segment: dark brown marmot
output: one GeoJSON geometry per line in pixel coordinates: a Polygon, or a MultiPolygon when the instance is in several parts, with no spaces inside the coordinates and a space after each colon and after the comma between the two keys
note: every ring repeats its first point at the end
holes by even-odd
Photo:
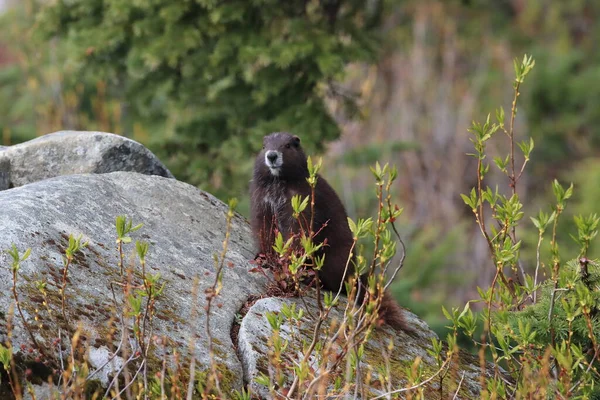
{"type": "MultiPolygon", "coordinates": [[[[263,148],[256,159],[251,187],[251,226],[261,254],[270,255],[274,253],[273,246],[276,230],[281,232],[285,240],[299,231],[298,221],[293,218],[291,199],[294,195],[307,196],[311,195],[311,189],[306,179],[309,175],[306,156],[302,148],[298,137],[287,133],[273,133],[263,138],[263,148]]],[[[315,244],[326,242],[321,254],[325,254],[324,264],[319,273],[319,277],[325,290],[338,291],[341,285],[344,292],[344,273],[353,242],[353,237],[348,225],[346,211],[339,197],[323,177],[319,176],[315,190],[315,200],[312,232],[319,232],[314,239],[315,244]]],[[[386,291],[380,309],[380,315],[389,326],[408,332],[414,332],[406,323],[402,311],[386,291]]],[[[346,277],[353,275],[354,266],[350,262],[346,277]]],[[[365,285],[367,279],[361,278],[365,285]]],[[[364,288],[360,293],[364,296],[364,288]]]]}

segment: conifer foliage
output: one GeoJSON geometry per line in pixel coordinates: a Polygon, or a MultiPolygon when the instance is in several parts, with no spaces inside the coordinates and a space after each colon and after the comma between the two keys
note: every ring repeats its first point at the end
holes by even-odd
{"type": "Polygon", "coordinates": [[[92,74],[110,83],[113,94],[121,94],[132,111],[144,113],[160,122],[175,115],[176,133],[157,152],[168,160],[175,174],[180,178],[205,187],[209,184],[217,194],[226,195],[246,185],[251,154],[260,146],[262,136],[270,131],[291,130],[315,145],[314,151],[339,135],[339,128],[325,107],[325,101],[332,96],[348,101],[348,95],[335,86],[348,62],[375,60],[377,44],[374,34],[382,13],[380,1],[342,0],[298,1],[276,0],[84,0],[76,1],[58,0],[47,5],[39,16],[40,31],[47,37],[58,37],[66,42],[69,49],[67,62],[83,74],[92,74]]]}

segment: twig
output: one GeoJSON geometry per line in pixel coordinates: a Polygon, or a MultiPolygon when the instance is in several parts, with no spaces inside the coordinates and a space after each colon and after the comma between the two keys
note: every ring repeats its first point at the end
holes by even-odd
{"type": "MultiPolygon", "coordinates": [[[[398,272],[403,268],[406,255],[406,248],[405,244],[400,235],[393,221],[390,221],[390,224],[398,240],[401,245],[402,251],[402,255],[400,260],[391,277],[388,281],[384,287],[384,291],[388,288],[394,280],[398,272]]],[[[391,203],[388,197],[388,209],[391,214],[391,203]]],[[[384,269],[384,273],[386,272],[384,269]]]]}
{"type": "MultiPolygon", "coordinates": [[[[220,284],[226,255],[231,232],[231,222],[234,215],[231,205],[227,213],[225,238],[223,242],[223,247],[219,259],[215,274],[215,279],[212,286],[206,290],[206,297],[207,301],[206,310],[206,320],[205,331],[208,343],[208,349],[210,368],[211,378],[207,383],[206,387],[209,392],[213,381],[220,397],[223,398],[224,396],[221,390],[219,380],[217,366],[214,359],[213,339],[210,327],[210,321],[212,302],[215,297],[220,293],[220,284]]],[[[193,376],[189,378],[193,380],[193,376]]]]}
{"type": "Polygon", "coordinates": [[[541,245],[543,238],[543,236],[541,232],[539,233],[538,242],[536,248],[536,265],[534,277],[534,284],[533,301],[534,305],[537,301],[537,289],[535,289],[535,286],[537,286],[538,278],[538,273],[540,265],[540,253],[541,245]]]}
{"type": "MultiPolygon", "coordinates": [[[[109,384],[103,398],[105,398],[109,396],[112,386],[118,383],[118,379],[121,374],[129,363],[134,360],[139,358],[135,356],[135,352],[133,352],[127,360],[125,360],[123,364],[115,374],[115,375],[109,384]]],[[[126,388],[131,382],[129,382],[123,390],[127,389],[126,388]]],[[[119,390],[118,385],[117,386],[117,390],[119,390]]]]}
{"type": "Polygon", "coordinates": [[[389,396],[389,395],[402,393],[405,392],[417,389],[425,385],[430,382],[445,369],[448,369],[450,363],[451,357],[449,357],[440,367],[434,374],[425,380],[418,384],[407,388],[403,388],[371,398],[371,400],[374,400],[389,396]]]}
{"type": "Polygon", "coordinates": [[[120,350],[122,343],[123,342],[120,342],[117,348],[113,353],[113,355],[108,358],[101,366],[96,369],[86,377],[86,380],[90,380],[92,378],[106,366],[114,360],[117,356],[117,354],[120,350]]]}
{"type": "Polygon", "coordinates": [[[19,315],[28,334],[33,343],[42,356],[47,357],[44,350],[38,343],[22,311],[17,290],[17,274],[18,268],[13,267],[12,270],[13,278],[13,282],[12,289],[13,295],[19,315]]]}
{"type": "MultiPolygon", "coordinates": [[[[519,94],[520,83],[517,79],[515,86],[513,102],[512,101],[511,116],[509,134],[511,149],[510,147],[511,170],[510,180],[511,182],[510,187],[511,185],[513,195],[516,194],[516,187],[517,179],[515,175],[515,168],[514,164],[515,160],[514,151],[514,123],[516,115],[517,109],[517,101],[519,94]]],[[[515,227],[513,225],[513,236],[515,227]]]]}
{"type": "Polygon", "coordinates": [[[459,392],[465,376],[465,372],[463,371],[462,375],[455,393],[453,397],[453,400],[458,398],[457,397],[459,392]]]}
{"type": "Polygon", "coordinates": [[[167,341],[166,336],[162,338],[162,347],[163,359],[161,373],[160,377],[160,381],[161,395],[160,400],[163,400],[165,395],[165,386],[166,364],[166,349],[165,351],[167,341]]]}
{"type": "Polygon", "coordinates": [[[122,394],[127,390],[128,390],[130,386],[134,383],[135,383],[135,379],[140,372],[144,367],[146,364],[146,360],[142,358],[142,363],[141,361],[140,365],[128,384],[114,397],[113,396],[113,400],[115,399],[119,399],[121,395],[122,394]]]}
{"type": "Polygon", "coordinates": [[[72,259],[73,258],[68,256],[67,255],[65,264],[63,269],[62,280],[62,284],[60,292],[61,292],[61,308],[62,314],[66,324],[68,323],[68,321],[65,310],[66,293],[67,279],[68,269],[71,263],[72,259]]]}
{"type": "MultiPolygon", "coordinates": [[[[189,378],[187,390],[187,394],[186,399],[191,400],[193,393],[195,370],[196,362],[196,358],[194,354],[195,340],[195,330],[190,336],[188,346],[188,350],[191,357],[189,372],[189,378]]],[[[190,312],[190,326],[196,326],[196,320],[198,315],[197,308],[197,298],[199,283],[199,277],[196,275],[194,279],[191,296],[192,302],[192,308],[190,312]]]]}

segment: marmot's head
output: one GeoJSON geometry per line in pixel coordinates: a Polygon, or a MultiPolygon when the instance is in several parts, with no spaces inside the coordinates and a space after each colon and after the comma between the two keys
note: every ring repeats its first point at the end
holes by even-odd
{"type": "Polygon", "coordinates": [[[300,138],[289,133],[281,132],[277,132],[264,137],[263,142],[263,148],[257,157],[255,165],[255,173],[284,180],[305,179],[308,175],[307,162],[307,158],[300,144],[300,138]]]}

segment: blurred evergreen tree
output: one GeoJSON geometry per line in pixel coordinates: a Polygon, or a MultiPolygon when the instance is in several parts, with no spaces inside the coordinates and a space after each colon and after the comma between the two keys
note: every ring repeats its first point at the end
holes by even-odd
{"type": "Polygon", "coordinates": [[[35,96],[40,93],[39,67],[35,72],[33,68],[29,68],[30,62],[34,59],[40,64],[45,64],[35,55],[27,33],[33,18],[33,12],[24,4],[9,4],[10,8],[0,15],[0,29],[3,33],[0,44],[0,51],[2,55],[0,59],[0,131],[2,138],[0,145],[8,145],[21,142],[32,138],[36,130],[36,109],[43,100],[43,96],[35,96]]]}
{"type": "Polygon", "coordinates": [[[4,56],[0,61],[0,130],[2,137],[0,144],[9,145],[19,143],[58,130],[99,130],[121,134],[126,130],[131,130],[134,123],[150,123],[133,112],[126,112],[117,93],[107,86],[105,82],[90,74],[76,74],[75,66],[64,62],[68,50],[64,42],[56,40],[40,40],[35,35],[37,26],[34,21],[43,5],[36,0],[13,1],[8,2],[8,7],[0,15],[0,29],[5,34],[0,40],[0,50],[4,56]]]}
{"type": "Polygon", "coordinates": [[[222,2],[207,0],[100,0],[70,1],[60,0],[45,6],[38,19],[44,39],[58,37],[68,47],[65,63],[75,68],[75,74],[91,73],[110,84],[112,92],[119,91],[127,106],[143,115],[165,121],[171,112],[177,115],[174,132],[166,141],[161,137],[151,146],[167,163],[178,178],[211,190],[220,197],[245,192],[252,162],[252,154],[260,148],[264,134],[274,131],[288,130],[302,136],[311,151],[320,149],[325,141],[335,139],[341,132],[326,108],[325,101],[332,96],[347,99],[347,95],[335,87],[348,63],[374,60],[378,43],[374,35],[380,19],[382,4],[378,1],[330,0],[291,2],[283,0],[241,0],[222,2]]]}

